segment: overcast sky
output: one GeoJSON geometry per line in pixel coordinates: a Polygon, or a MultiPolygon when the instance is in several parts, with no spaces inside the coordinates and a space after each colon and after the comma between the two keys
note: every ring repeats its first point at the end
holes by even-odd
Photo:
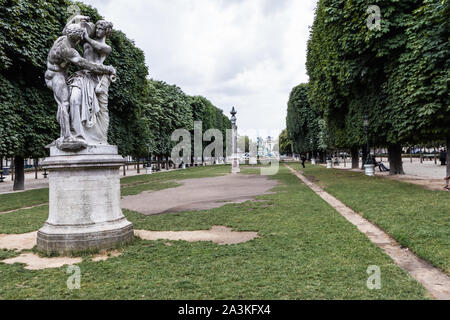
{"type": "Polygon", "coordinates": [[[258,130],[263,137],[264,131],[283,130],[285,126],[287,103],[291,89],[298,84],[307,81],[305,66],[307,40],[309,36],[309,28],[312,24],[316,0],[82,0],[86,3],[96,7],[103,16],[114,24],[115,29],[121,30],[145,52],[151,78],[178,85],[186,94],[205,96],[215,105],[225,111],[228,116],[232,106],[236,106],[240,134],[249,129],[258,130]]]}

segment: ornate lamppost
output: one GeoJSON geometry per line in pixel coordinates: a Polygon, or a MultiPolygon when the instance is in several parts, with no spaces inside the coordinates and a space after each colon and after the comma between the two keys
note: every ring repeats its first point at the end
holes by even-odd
{"type": "Polygon", "coordinates": [[[240,172],[237,145],[237,129],[236,120],[237,122],[236,116],[237,112],[233,106],[231,113],[232,117],[231,116],[232,130],[232,174],[236,174],[240,172]]]}

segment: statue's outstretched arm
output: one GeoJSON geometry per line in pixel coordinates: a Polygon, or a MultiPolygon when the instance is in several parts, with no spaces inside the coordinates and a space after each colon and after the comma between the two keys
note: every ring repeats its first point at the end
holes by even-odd
{"type": "Polygon", "coordinates": [[[82,69],[85,69],[97,74],[109,74],[114,75],[116,74],[116,70],[111,66],[103,66],[105,65],[90,62],[84,58],[80,56],[78,52],[76,50],[72,49],[67,57],[68,60],[74,64],[82,69]]]}

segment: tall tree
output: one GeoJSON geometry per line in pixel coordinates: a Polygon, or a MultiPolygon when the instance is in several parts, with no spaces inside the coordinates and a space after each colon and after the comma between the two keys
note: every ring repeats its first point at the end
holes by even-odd
{"type": "Polygon", "coordinates": [[[395,117],[405,105],[399,105],[394,109],[390,103],[392,93],[385,89],[392,71],[396,66],[407,44],[408,39],[405,32],[414,10],[419,7],[422,1],[416,0],[395,1],[381,0],[375,2],[381,10],[380,28],[371,28],[367,23],[369,4],[362,0],[349,1],[339,0],[320,0],[316,10],[316,16],[308,47],[308,58],[307,67],[311,85],[310,102],[321,110],[337,145],[341,145],[353,148],[364,145],[365,137],[362,124],[364,114],[368,114],[370,126],[370,144],[375,145],[387,145],[390,151],[391,174],[403,174],[401,155],[401,144],[406,142],[410,137],[398,135],[396,131],[395,117]]]}
{"type": "Polygon", "coordinates": [[[308,84],[300,84],[293,89],[290,95],[286,120],[287,132],[288,137],[293,143],[294,152],[299,153],[305,153],[310,152],[315,155],[317,151],[322,151],[327,148],[322,130],[325,129],[319,125],[320,116],[310,105],[308,95],[308,84]]]}
{"type": "MultiPolygon", "coordinates": [[[[0,122],[0,156],[14,156],[17,164],[15,189],[23,189],[24,173],[22,169],[24,158],[35,158],[47,156],[45,146],[57,138],[59,134],[58,125],[56,121],[56,104],[51,91],[45,85],[44,77],[48,52],[55,40],[60,36],[69,16],[67,9],[73,2],[60,0],[15,1],[11,0],[0,0],[0,111],[2,115],[0,122]]],[[[118,81],[111,86],[109,106],[111,118],[110,127],[110,142],[118,145],[122,154],[132,153],[136,123],[139,119],[139,111],[146,86],[146,77],[148,73],[143,52],[139,49],[120,31],[114,31],[108,42],[112,48],[112,53],[105,63],[117,67],[118,81]]],[[[89,15],[94,22],[101,18],[96,10],[81,3],[77,3],[83,14],[89,15]]]]}

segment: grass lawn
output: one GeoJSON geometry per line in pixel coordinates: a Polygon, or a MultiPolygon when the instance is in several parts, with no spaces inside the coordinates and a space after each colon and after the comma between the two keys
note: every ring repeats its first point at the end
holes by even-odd
{"type": "MultiPolygon", "coordinates": [[[[321,166],[307,166],[307,169],[301,169],[310,180],[313,176],[313,181],[367,219],[376,224],[403,245],[407,247],[421,257],[443,270],[450,275],[450,194],[446,191],[432,191],[413,184],[391,180],[381,177],[367,177],[363,173],[336,169],[327,169],[321,166]]],[[[300,164],[292,164],[293,169],[300,169],[300,164]]]]}
{"type": "MultiPolygon", "coordinates": [[[[215,225],[227,226],[239,231],[258,231],[260,237],[252,241],[236,245],[222,246],[209,242],[190,243],[182,241],[146,241],[138,239],[124,249],[122,255],[103,262],[84,261],[79,264],[81,271],[81,290],[68,291],[66,268],[33,271],[25,270],[21,264],[9,265],[0,263],[0,299],[422,299],[426,298],[425,289],[407,274],[394,264],[392,260],[347,221],[289,172],[287,168],[282,167],[277,175],[272,178],[280,182],[275,194],[257,197],[264,202],[249,201],[241,204],[229,204],[217,209],[146,217],[138,213],[125,211],[127,218],[132,221],[136,229],[159,230],[187,230],[208,229],[215,225]],[[369,290],[366,285],[368,277],[366,270],[371,264],[381,267],[382,290],[369,290]]],[[[0,233],[7,231],[22,232],[30,231],[30,226],[19,223],[32,218],[20,211],[0,216],[0,233]]],[[[230,167],[208,168],[192,169],[193,174],[200,176],[217,175],[221,169],[225,173],[230,167]]],[[[45,212],[45,208],[36,208],[36,230],[45,222],[45,216],[40,216],[39,210],[45,212]]],[[[165,177],[171,180],[175,172],[142,177],[145,181],[165,177]]],[[[0,250],[0,257],[9,257],[14,253],[0,250]]],[[[139,178],[129,177],[127,183],[143,182],[139,178]]],[[[256,169],[243,168],[243,173],[256,173],[256,169]]]]}

